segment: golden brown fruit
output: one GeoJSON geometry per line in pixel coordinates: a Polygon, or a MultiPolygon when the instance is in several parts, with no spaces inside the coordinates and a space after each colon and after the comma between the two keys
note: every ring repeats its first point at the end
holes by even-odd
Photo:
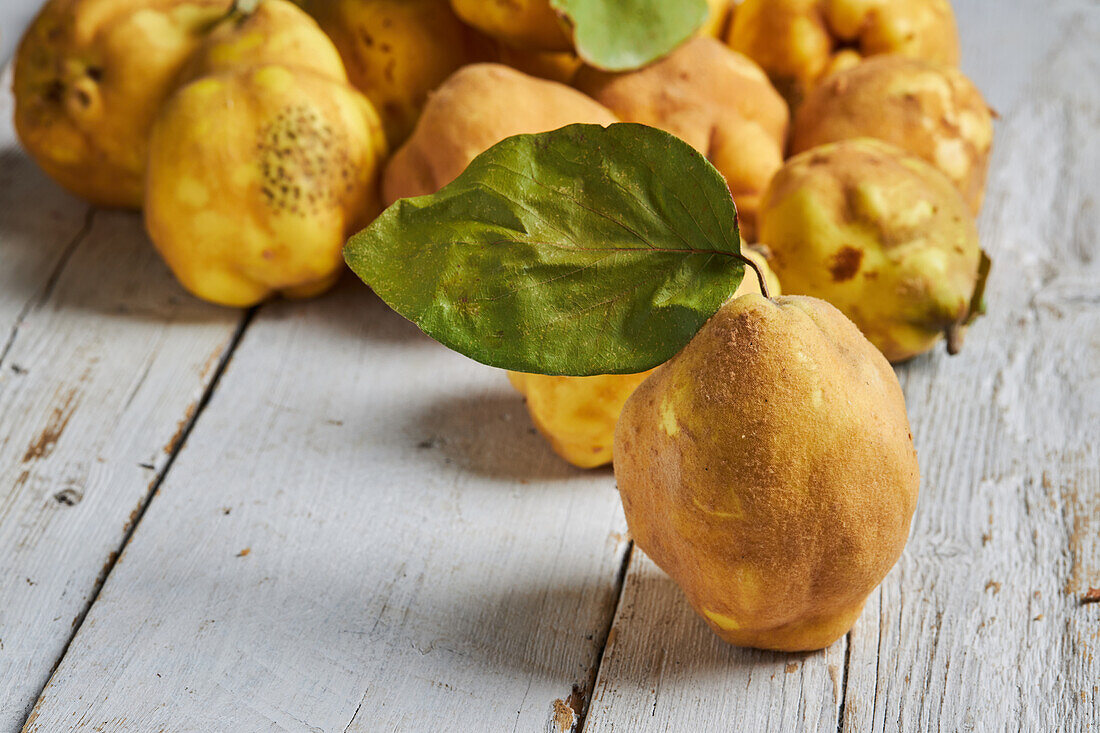
{"type": "Polygon", "coordinates": [[[367,96],[381,115],[391,147],[400,144],[411,132],[430,92],[461,66],[488,58],[487,41],[480,38],[457,18],[447,0],[296,0],[299,4],[316,19],[335,44],[342,57],[352,84],[367,96]]]}
{"type": "Polygon", "coordinates": [[[981,206],[993,135],[991,112],[976,87],[957,69],[899,56],[879,56],[867,60],[848,70],[831,75],[810,92],[797,112],[791,134],[791,153],[798,153],[822,144],[857,137],[873,137],[893,144],[930,162],[949,177],[961,191],[973,214],[977,214],[981,206]]]}
{"type": "Polygon", "coordinates": [[[341,83],[348,81],[342,60],[332,42],[314,20],[302,10],[287,0],[262,0],[250,11],[234,10],[208,32],[180,74],[181,84],[203,76],[247,67],[273,64],[311,71],[341,83]]]}
{"type": "Polygon", "coordinates": [[[531,76],[567,84],[571,84],[582,63],[579,57],[571,51],[557,52],[533,52],[521,50],[504,43],[493,44],[492,50],[493,60],[506,65],[531,76]]]}
{"type": "Polygon", "coordinates": [[[691,604],[721,638],[736,645],[791,651],[822,649],[847,632],[860,613],[867,596],[893,566],[904,546],[917,497],[919,474],[901,390],[890,365],[841,313],[823,301],[805,297],[782,297],[772,300],[751,294],[728,302],[679,354],[649,377],[626,402],[615,434],[615,474],[634,541],[682,588],[691,604]]]}
{"type": "MultiPolygon", "coordinates": [[[[611,462],[615,424],[628,397],[653,370],[637,374],[574,377],[508,372],[511,385],[526,397],[526,406],[535,425],[557,454],[574,465],[583,468],[593,468],[611,462]]],[[[780,287],[763,254],[743,247],[743,253],[755,262],[764,275],[769,292],[773,297],[779,295],[780,287]]],[[[760,293],[759,281],[752,270],[747,268],[734,297],[750,293],[760,293]]]]}
{"type": "Polygon", "coordinates": [[[15,125],[22,144],[48,175],[72,192],[100,206],[140,207],[143,194],[148,132],[159,107],[175,87],[178,72],[211,25],[228,11],[231,0],[52,0],[44,5],[20,43],[14,66],[15,125]]]}
{"type": "Polygon", "coordinates": [[[745,0],[736,9],[727,37],[730,46],[752,58],[763,67],[781,92],[794,107],[816,82],[826,74],[850,67],[861,58],[881,54],[896,54],[949,65],[958,65],[959,47],[954,15],[948,0],[745,0]]]}
{"type": "MultiPolygon", "coordinates": [[[[455,13],[464,21],[489,36],[526,54],[545,52],[573,52],[572,31],[567,21],[561,19],[551,5],[550,0],[450,0],[455,13]]],[[[731,7],[731,0],[706,0],[709,9],[707,18],[699,29],[697,35],[717,37],[724,31],[731,7]]],[[[505,63],[511,63],[506,59],[500,59],[505,63]]]]}
{"type": "Polygon", "coordinates": [[[564,22],[560,20],[548,0],[450,0],[454,12],[464,21],[485,34],[515,47],[529,51],[570,51],[573,47],[570,33],[564,22]]]}
{"type": "Polygon", "coordinates": [[[380,120],[368,101],[349,86],[311,72],[270,65],[207,76],[182,87],[166,104],[152,130],[146,201],[146,225],[152,239],[181,283],[196,296],[224,305],[249,306],[277,293],[292,297],[308,297],[327,290],[342,270],[341,250],[348,233],[361,226],[378,210],[376,181],[385,146],[380,120]]]}
{"type": "Polygon", "coordinates": [[[559,456],[575,466],[582,468],[594,468],[611,462],[614,427],[623,405],[634,390],[651,372],[647,371],[639,374],[575,377],[542,375],[508,371],[509,381],[515,389],[525,396],[527,409],[535,426],[559,456]]]}
{"type": "Polygon", "coordinates": [[[788,108],[763,71],[752,61],[711,38],[695,38],[664,58],[637,71],[613,74],[586,67],[577,74],[575,85],[614,112],[622,120],[658,127],[678,136],[704,154],[724,176],[736,201],[742,234],[751,241],[754,236],[756,212],[762,193],[782,162],[788,127],[788,108]]]}
{"type": "Polygon", "coordinates": [[[976,225],[961,195],[948,178],[923,160],[879,140],[863,138],[819,146],[788,160],[769,186],[759,211],[760,233],[774,254],[772,265],[788,293],[812,295],[829,301],[853,320],[890,361],[902,361],[931,348],[946,330],[960,328],[967,317],[978,276],[980,253],[976,225]]]}
{"type": "Polygon", "coordinates": [[[550,131],[572,123],[612,124],[618,120],[609,110],[583,94],[562,84],[535,78],[499,64],[476,64],[462,68],[448,79],[430,98],[413,134],[393,156],[385,170],[383,180],[383,197],[387,206],[400,198],[433,193],[457,177],[476,156],[496,143],[512,135],[550,131]]]}

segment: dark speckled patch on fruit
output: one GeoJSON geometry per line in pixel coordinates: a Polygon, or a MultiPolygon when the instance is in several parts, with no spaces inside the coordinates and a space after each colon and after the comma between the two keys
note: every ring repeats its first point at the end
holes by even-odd
{"type": "Polygon", "coordinates": [[[346,135],[332,127],[315,109],[306,105],[294,105],[286,108],[260,130],[256,147],[262,178],[262,193],[267,204],[278,211],[293,215],[312,216],[329,207],[338,206],[341,194],[353,186],[353,172],[347,149],[346,135]]]}

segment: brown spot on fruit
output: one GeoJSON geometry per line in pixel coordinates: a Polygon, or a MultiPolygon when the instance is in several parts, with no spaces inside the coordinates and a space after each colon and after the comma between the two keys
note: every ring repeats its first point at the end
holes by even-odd
{"type": "Polygon", "coordinates": [[[852,279],[859,270],[863,256],[863,251],[849,246],[844,246],[832,257],[829,269],[834,282],[841,282],[852,279]]]}

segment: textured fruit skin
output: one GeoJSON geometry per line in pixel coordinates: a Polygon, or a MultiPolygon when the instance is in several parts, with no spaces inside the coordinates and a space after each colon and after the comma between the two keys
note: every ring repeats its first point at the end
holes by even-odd
{"type": "Polygon", "coordinates": [[[573,51],[553,52],[534,52],[522,50],[501,42],[491,44],[491,60],[506,65],[531,76],[571,85],[582,64],[580,59],[573,51]]]}
{"type": "Polygon", "coordinates": [[[930,164],[891,145],[867,137],[819,146],[789,159],[770,184],[760,207],[760,235],[773,252],[773,266],[787,293],[811,295],[829,301],[850,317],[891,362],[903,361],[932,348],[948,328],[961,325],[968,315],[981,257],[976,226],[968,208],[952,181],[930,164]]]}
{"type": "Polygon", "coordinates": [[[454,12],[465,22],[482,32],[496,39],[518,48],[533,51],[572,51],[572,41],[565,25],[558,17],[548,0],[450,0],[454,12]]]}
{"type": "MultiPolygon", "coordinates": [[[[637,374],[576,377],[507,372],[513,387],[526,397],[526,406],[534,424],[558,455],[570,463],[581,468],[593,468],[611,463],[615,426],[626,400],[653,370],[637,374]]],[[[743,253],[761,268],[770,294],[775,297],[780,291],[779,282],[760,253],[743,247],[743,253]]],[[[750,293],[760,293],[759,281],[751,269],[747,269],[734,297],[750,293]]]]}
{"type": "Polygon", "coordinates": [[[234,10],[207,33],[181,72],[180,84],[220,72],[265,65],[281,65],[300,70],[307,70],[341,83],[348,83],[348,78],[340,54],[320,26],[299,8],[286,0],[263,0],[250,12],[234,10]]]}
{"type": "Polygon", "coordinates": [[[790,153],[795,154],[826,143],[860,137],[873,137],[893,144],[928,161],[951,179],[963,195],[972,213],[976,216],[981,208],[993,137],[992,114],[977,88],[957,69],[899,56],[878,56],[830,76],[811,90],[796,114],[791,134],[790,153]]]}
{"type": "Polygon", "coordinates": [[[176,85],[178,72],[215,21],[227,13],[232,0],[52,0],[45,4],[21,41],[14,60],[15,128],[24,147],[49,176],[73,193],[99,206],[136,208],[141,207],[149,130],[158,109],[176,85]]]}
{"type": "Polygon", "coordinates": [[[367,222],[379,209],[376,180],[385,147],[382,125],[369,101],[348,86],[305,70],[268,65],[203,77],[182,88],[168,102],[152,131],[146,202],[146,226],[156,246],[181,283],[196,296],[224,305],[249,306],[277,293],[292,297],[308,297],[327,290],[342,270],[341,250],[347,234],[367,222]]]}
{"type": "Polygon", "coordinates": [[[390,145],[395,147],[406,139],[413,129],[430,92],[461,66],[489,58],[489,42],[460,21],[446,0],[296,0],[298,4],[314,17],[332,40],[342,57],[351,83],[371,101],[382,118],[390,145]]]}
{"type": "Polygon", "coordinates": [[[513,372],[508,372],[508,378],[514,388],[526,397],[526,406],[535,426],[559,456],[575,466],[582,468],[593,468],[611,463],[614,427],[623,406],[629,396],[651,372],[625,375],[601,375],[581,377],[554,376],[513,372]]]}
{"type": "Polygon", "coordinates": [[[614,74],[587,67],[578,72],[574,85],[610,109],[623,121],[645,124],[663,129],[681,138],[706,155],[726,179],[736,203],[742,235],[752,240],[755,234],[755,219],[760,197],[775,172],[781,167],[788,129],[789,109],[757,64],[712,38],[700,37],[687,42],[661,60],[636,71],[614,74]]]}
{"type": "Polygon", "coordinates": [[[818,299],[786,296],[771,300],[748,294],[725,304],[683,351],[649,377],[627,401],[614,436],[615,473],[633,540],[681,587],[693,607],[722,639],[737,645],[788,651],[825,648],[849,630],[868,596],[901,555],[916,504],[919,474],[901,390],[889,364],[839,311],[818,299]]]}
{"type": "MultiPolygon", "coordinates": [[[[573,52],[572,34],[567,22],[559,18],[549,0],[450,0],[455,13],[465,22],[492,38],[527,54],[545,52],[573,52]]],[[[707,0],[708,15],[697,34],[716,38],[725,30],[731,8],[731,0],[707,0]]],[[[505,57],[502,62],[510,63],[505,57]]]]}
{"type": "Polygon", "coordinates": [[[737,6],[727,36],[728,45],[758,62],[791,104],[795,107],[815,83],[829,73],[855,65],[860,59],[879,54],[896,54],[957,67],[960,55],[957,29],[954,15],[948,0],[746,0],[737,6]]]}
{"type": "Polygon", "coordinates": [[[413,134],[393,156],[385,169],[383,180],[383,198],[387,205],[401,198],[433,193],[457,177],[476,156],[498,142],[512,135],[550,131],[574,123],[611,124],[619,120],[609,110],[580,92],[562,84],[532,77],[500,64],[475,64],[462,68],[448,79],[430,98],[413,134]]]}

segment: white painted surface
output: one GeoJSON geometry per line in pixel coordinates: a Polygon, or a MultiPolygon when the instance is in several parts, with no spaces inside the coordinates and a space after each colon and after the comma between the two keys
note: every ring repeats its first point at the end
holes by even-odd
{"type": "MultiPolygon", "coordinates": [[[[937,353],[900,368],[925,479],[910,546],[849,636],[821,654],[783,655],[733,649],[715,640],[675,588],[639,551],[632,554],[620,600],[616,593],[627,544],[610,473],[583,474],[561,465],[530,430],[520,402],[498,375],[428,342],[352,281],[322,300],[262,308],[38,704],[28,731],[551,730],[574,723],[569,693],[594,694],[585,730],[1087,730],[1100,728],[1100,606],[1079,603],[1088,586],[1100,586],[1100,412],[1100,139],[1100,5],[1084,0],[1047,4],[956,0],[967,69],[1002,115],[981,235],[996,262],[989,292],[990,314],[974,328],[959,358],[937,353]]],[[[200,369],[223,345],[237,317],[184,299],[146,247],[134,216],[102,213],[62,265],[86,213],[11,151],[0,150],[0,337],[22,320],[0,376],[0,518],[0,612],[0,731],[15,730],[67,641],[110,551],[124,540],[128,514],[144,500],[154,471],[137,467],[168,441],[209,375],[200,369]],[[74,386],[81,398],[63,436],[18,488],[20,459],[74,386]],[[71,508],[50,499],[74,478],[86,488],[82,502],[71,508]],[[146,364],[150,374],[126,405],[146,364]],[[10,363],[34,367],[16,376],[10,363]]]]}
{"type": "Polygon", "coordinates": [[[185,295],[153,252],[136,215],[91,211],[48,181],[16,147],[10,125],[10,95],[0,94],[0,731],[18,730],[78,625],[97,586],[169,457],[164,449],[187,419],[188,410],[199,398],[240,319],[240,312],[206,306],[185,295]]]}
{"type": "Polygon", "coordinates": [[[24,27],[29,24],[34,15],[42,4],[44,0],[4,0],[0,5],[0,68],[4,65],[13,55],[20,36],[24,27]]]}
{"type": "Polygon", "coordinates": [[[842,639],[823,652],[808,654],[785,654],[733,647],[719,640],[689,606],[675,585],[642,551],[634,548],[614,626],[610,634],[585,731],[604,733],[632,733],[646,731],[835,731],[844,688],[846,639],[842,639]]]}
{"type": "Polygon", "coordinates": [[[233,730],[395,730],[542,729],[552,717],[554,701],[589,687],[617,593],[626,530],[609,470],[586,473],[565,466],[530,429],[520,399],[499,374],[432,343],[360,286],[348,281],[339,293],[308,303],[279,303],[266,308],[248,330],[222,381],[43,697],[29,731],[53,731],[77,721],[77,729],[208,731],[233,723],[233,730]]]}

